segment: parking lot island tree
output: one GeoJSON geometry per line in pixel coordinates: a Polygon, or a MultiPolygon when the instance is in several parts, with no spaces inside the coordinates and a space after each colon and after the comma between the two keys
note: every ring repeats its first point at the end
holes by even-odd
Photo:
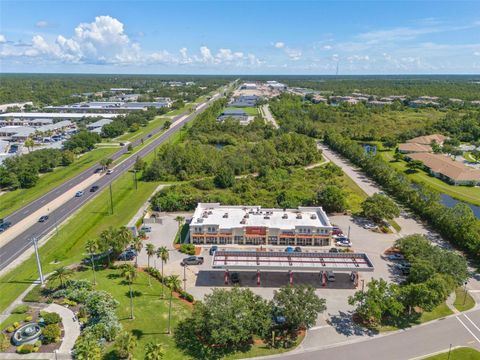
{"type": "Polygon", "coordinates": [[[156,255],[158,259],[159,257],[161,261],[161,265],[162,285],[162,298],[164,298],[164,289],[165,285],[164,274],[164,263],[166,264],[169,259],[169,254],[168,250],[165,246],[160,246],[156,251],[156,255]]]}
{"type": "Polygon", "coordinates": [[[384,220],[390,220],[400,215],[400,211],[398,207],[393,200],[386,196],[381,194],[377,193],[365,199],[361,206],[362,206],[363,215],[376,223],[380,223],[384,220]]]}
{"type": "Polygon", "coordinates": [[[137,271],[135,267],[130,264],[123,264],[121,268],[121,275],[129,285],[130,307],[130,319],[132,320],[134,319],[133,304],[133,297],[132,284],[137,275],[137,271]]]}

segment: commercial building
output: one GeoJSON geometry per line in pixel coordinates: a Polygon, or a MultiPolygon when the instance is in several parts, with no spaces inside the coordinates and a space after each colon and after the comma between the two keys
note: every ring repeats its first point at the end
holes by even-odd
{"type": "Polygon", "coordinates": [[[420,160],[432,175],[445,181],[453,185],[480,185],[480,170],[468,167],[462,163],[456,161],[445,155],[428,153],[413,153],[406,156],[412,160],[420,160]]]}
{"type": "Polygon", "coordinates": [[[49,106],[45,108],[49,110],[70,113],[86,113],[95,112],[100,113],[121,114],[136,111],[142,111],[147,110],[150,106],[158,109],[164,107],[170,107],[171,103],[165,101],[159,102],[136,102],[114,101],[98,101],[96,102],[84,102],[70,105],[56,106],[49,106]]]}
{"type": "Polygon", "coordinates": [[[27,106],[33,106],[33,102],[29,101],[27,102],[20,102],[14,103],[0,104],[0,112],[4,112],[8,110],[6,109],[13,108],[18,108],[23,109],[27,106]]]}
{"type": "Polygon", "coordinates": [[[300,207],[296,209],[263,209],[258,206],[230,206],[217,203],[198,203],[190,225],[190,242],[195,244],[250,245],[330,246],[332,239],[332,227],[326,214],[321,207],[300,207]]]}
{"type": "Polygon", "coordinates": [[[113,118],[119,115],[115,114],[89,113],[70,113],[30,112],[16,112],[10,113],[0,114],[0,120],[12,120],[10,119],[31,121],[39,119],[53,119],[53,121],[57,120],[69,120],[71,121],[80,120],[83,118],[93,118],[97,117],[102,118],[113,118]]]}
{"type": "Polygon", "coordinates": [[[233,110],[226,110],[221,113],[217,118],[217,121],[222,122],[226,120],[227,119],[231,118],[239,121],[240,125],[246,125],[250,123],[253,119],[254,118],[253,116],[249,116],[245,111],[241,110],[235,110],[231,109],[233,110]]]}
{"type": "Polygon", "coordinates": [[[86,126],[89,131],[97,133],[101,133],[102,127],[105,125],[109,124],[114,121],[111,119],[101,119],[97,121],[89,124],[86,126]]]}
{"type": "Polygon", "coordinates": [[[237,97],[234,101],[229,104],[229,106],[236,107],[255,107],[259,101],[261,97],[254,95],[244,95],[237,97]]]}

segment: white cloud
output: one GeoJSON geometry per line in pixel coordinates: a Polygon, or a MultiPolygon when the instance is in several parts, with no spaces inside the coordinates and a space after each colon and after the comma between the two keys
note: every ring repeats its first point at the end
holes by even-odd
{"type": "Polygon", "coordinates": [[[476,56],[480,56],[480,51],[475,51],[474,54],[476,56]]]}
{"type": "Polygon", "coordinates": [[[48,22],[44,20],[39,20],[41,21],[37,21],[35,25],[38,28],[45,28],[49,26],[49,23],[48,22]]]}
{"type": "Polygon", "coordinates": [[[0,43],[6,43],[6,39],[4,35],[0,34],[0,43]]]}
{"type": "Polygon", "coordinates": [[[277,42],[274,44],[275,48],[280,49],[285,47],[285,43],[283,42],[277,42]]]}
{"type": "Polygon", "coordinates": [[[302,51],[298,49],[286,48],[285,47],[285,51],[288,56],[291,60],[296,61],[300,60],[302,56],[302,51]]]}
{"type": "Polygon", "coordinates": [[[330,45],[324,45],[323,48],[325,50],[331,50],[332,48],[332,46],[330,45]]]}

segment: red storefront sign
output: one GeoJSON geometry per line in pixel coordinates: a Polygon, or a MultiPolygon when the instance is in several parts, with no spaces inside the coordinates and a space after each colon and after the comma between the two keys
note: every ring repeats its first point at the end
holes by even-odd
{"type": "Polygon", "coordinates": [[[245,229],[247,235],[266,235],[266,227],[246,227],[246,231],[245,229]]]}

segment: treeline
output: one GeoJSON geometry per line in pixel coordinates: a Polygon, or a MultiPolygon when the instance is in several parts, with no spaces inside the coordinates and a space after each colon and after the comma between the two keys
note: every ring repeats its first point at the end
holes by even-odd
{"type": "Polygon", "coordinates": [[[50,172],[59,166],[67,166],[75,161],[75,154],[71,151],[67,150],[63,151],[59,149],[42,149],[23,155],[6,158],[0,166],[0,188],[7,188],[13,190],[19,188],[29,188],[35,186],[39,178],[39,174],[50,172]]]}
{"type": "Polygon", "coordinates": [[[480,249],[480,220],[476,218],[473,212],[466,204],[460,203],[451,208],[441,204],[439,193],[421,184],[414,184],[403,174],[391,168],[388,163],[379,156],[374,156],[365,152],[363,148],[354,141],[334,132],[327,132],[324,137],[324,142],[333,149],[349,159],[356,165],[362,168],[365,173],[379,184],[392,196],[411,209],[434,228],[446,239],[474,256],[478,256],[480,249]]]}
{"type": "Polygon", "coordinates": [[[399,136],[405,133],[412,137],[426,134],[434,123],[434,118],[444,116],[436,110],[430,109],[420,110],[410,109],[398,103],[380,108],[367,107],[362,103],[355,105],[344,103],[334,106],[326,104],[313,104],[307,101],[303,101],[301,97],[289,94],[285,94],[270,102],[270,108],[284,131],[292,131],[320,139],[326,131],[336,131],[347,137],[363,141],[383,140],[387,136],[399,136]]]}
{"type": "Polygon", "coordinates": [[[134,132],[138,130],[141,126],[145,126],[158,115],[164,114],[169,110],[166,108],[150,108],[145,111],[138,111],[130,113],[124,116],[118,116],[109,124],[107,124],[102,127],[101,136],[105,138],[113,138],[119,136],[123,134],[127,131],[134,132]]]}
{"type": "Polygon", "coordinates": [[[95,145],[101,141],[101,138],[99,134],[93,133],[86,130],[81,130],[76,134],[72,135],[68,140],[64,142],[63,147],[65,150],[69,150],[77,154],[83,153],[94,149],[95,145]]]}
{"type": "Polygon", "coordinates": [[[303,169],[262,169],[257,177],[253,176],[242,178],[233,178],[228,188],[223,187],[217,180],[217,176],[209,178],[192,181],[188,183],[166,187],[155,194],[151,200],[152,208],[157,211],[192,211],[199,202],[217,202],[234,205],[240,205],[244,204],[257,205],[267,208],[295,208],[299,206],[321,206],[328,211],[358,210],[362,198],[355,194],[349,189],[344,175],[340,168],[332,163],[307,170],[303,169]]]}
{"type": "Polygon", "coordinates": [[[294,133],[278,135],[270,125],[266,125],[263,120],[257,119],[247,126],[240,126],[238,121],[230,120],[220,123],[215,120],[224,105],[225,101],[218,101],[200,115],[188,132],[185,141],[167,144],[161,148],[156,158],[143,172],[143,179],[148,181],[159,180],[184,180],[226,173],[237,175],[257,172],[265,167],[274,168],[290,166],[303,166],[321,160],[321,155],[313,139],[294,133]]]}
{"type": "Polygon", "coordinates": [[[452,111],[447,113],[445,117],[437,122],[434,126],[436,130],[462,141],[469,142],[480,142],[480,111],[456,112],[452,111]]]}

